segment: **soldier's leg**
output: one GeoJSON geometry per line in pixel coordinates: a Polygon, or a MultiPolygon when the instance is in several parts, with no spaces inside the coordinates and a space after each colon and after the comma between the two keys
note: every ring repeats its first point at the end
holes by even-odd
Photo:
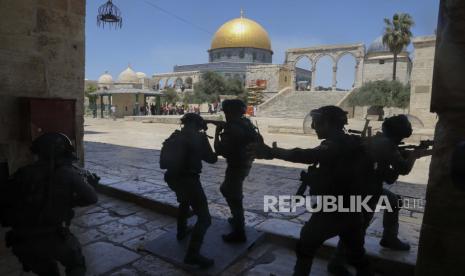
{"type": "MultiPolygon", "coordinates": [[[[181,200],[179,204],[178,210],[177,223],[177,240],[181,240],[188,234],[189,230],[187,222],[189,215],[190,206],[188,201],[186,200],[181,200]]],[[[178,201],[180,200],[178,197],[178,201]]]]}
{"type": "Polygon", "coordinates": [[[66,275],[69,276],[84,276],[86,273],[86,269],[85,258],[82,253],[81,246],[79,242],[75,236],[67,230],[63,230],[61,234],[54,237],[48,246],[53,250],[54,259],[58,261],[65,267],[66,275]]]}
{"type": "Polygon", "coordinates": [[[197,217],[197,221],[193,228],[190,242],[189,243],[188,250],[184,261],[189,264],[198,265],[203,268],[206,268],[214,264],[213,260],[209,259],[205,257],[200,254],[200,250],[207,230],[211,224],[211,217],[209,212],[207,199],[204,192],[200,182],[197,178],[192,184],[192,185],[189,189],[189,203],[192,208],[194,213],[197,217]]]}
{"type": "Polygon", "coordinates": [[[182,183],[187,180],[180,177],[176,177],[168,175],[165,175],[165,180],[172,191],[173,190],[175,192],[177,200],[179,204],[178,206],[177,225],[177,240],[181,240],[187,235],[189,231],[188,227],[187,222],[189,215],[190,206],[187,198],[189,195],[184,192],[182,187],[190,184],[189,183],[185,184],[182,183]]]}
{"type": "Polygon", "coordinates": [[[300,233],[300,237],[296,247],[296,252],[297,260],[294,269],[294,276],[306,276],[310,274],[314,256],[323,243],[324,241],[337,235],[339,231],[339,225],[337,215],[329,213],[314,213],[308,222],[303,227],[300,233]]]}
{"type": "Polygon", "coordinates": [[[12,246],[13,255],[17,256],[25,271],[31,271],[36,274],[40,276],[60,276],[60,275],[57,263],[52,257],[48,244],[49,238],[45,238],[42,240],[38,240],[25,242],[21,242],[12,246]]]}
{"type": "Polygon", "coordinates": [[[374,275],[371,269],[370,264],[365,254],[364,244],[365,232],[366,231],[364,219],[361,214],[349,214],[344,216],[344,219],[340,221],[343,223],[342,227],[343,229],[339,235],[341,241],[343,242],[346,249],[346,253],[347,259],[350,264],[354,265],[357,271],[357,275],[374,275]]]}
{"type": "Polygon", "coordinates": [[[244,211],[243,204],[243,181],[247,176],[251,168],[234,168],[228,167],[226,171],[225,180],[220,188],[220,190],[225,198],[230,209],[232,216],[230,221],[233,227],[233,232],[223,237],[226,242],[244,242],[246,238],[244,229],[245,225],[244,211]]]}
{"type": "Polygon", "coordinates": [[[394,212],[389,212],[386,210],[384,210],[383,219],[383,226],[384,230],[383,233],[383,237],[380,242],[381,245],[394,250],[407,251],[410,249],[410,244],[400,241],[398,237],[399,225],[399,212],[401,205],[402,201],[400,196],[386,189],[383,189],[383,196],[387,196],[389,202],[394,212]]]}

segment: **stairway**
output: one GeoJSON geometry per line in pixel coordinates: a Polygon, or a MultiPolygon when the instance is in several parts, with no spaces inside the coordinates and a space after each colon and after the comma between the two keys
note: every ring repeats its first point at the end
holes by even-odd
{"type": "Polygon", "coordinates": [[[259,106],[258,105],[257,116],[264,117],[287,118],[304,118],[311,110],[327,105],[336,105],[350,92],[317,91],[292,91],[285,93],[281,93],[274,97],[273,102],[266,102],[259,106]]]}

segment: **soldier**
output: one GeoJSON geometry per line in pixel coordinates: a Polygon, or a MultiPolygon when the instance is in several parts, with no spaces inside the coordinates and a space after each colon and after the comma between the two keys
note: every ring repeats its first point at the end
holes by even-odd
{"type": "Polygon", "coordinates": [[[179,210],[177,222],[177,239],[181,240],[186,237],[189,231],[192,230],[192,234],[184,261],[187,264],[199,266],[201,268],[208,268],[214,264],[213,260],[201,255],[200,251],[206,231],[211,224],[211,218],[208,207],[208,203],[200,181],[200,175],[202,168],[202,160],[209,163],[215,163],[217,160],[217,156],[213,151],[210,145],[205,131],[207,127],[201,116],[193,113],[188,113],[182,117],[181,122],[183,125],[182,131],[177,130],[164,142],[160,158],[160,165],[162,169],[167,169],[165,176],[165,180],[170,188],[175,192],[179,205],[179,210]],[[187,222],[190,206],[197,217],[197,221],[193,229],[189,229],[187,222]]]}
{"type": "MultiPolygon", "coordinates": [[[[398,148],[402,140],[411,136],[412,132],[412,128],[408,118],[404,115],[399,115],[388,118],[382,123],[382,131],[373,136],[366,139],[365,144],[366,151],[374,162],[376,168],[374,172],[370,177],[369,192],[373,197],[369,204],[371,208],[375,207],[381,195],[386,196],[393,211],[385,210],[383,216],[383,236],[380,242],[381,246],[394,250],[407,251],[411,248],[409,244],[401,241],[398,237],[399,223],[399,210],[401,206],[401,198],[396,194],[383,187],[383,183],[392,184],[396,181],[399,175],[406,175],[411,171],[416,159],[431,153],[428,149],[423,150],[419,149],[412,151],[401,152],[398,148]]],[[[344,244],[340,241],[337,249],[335,253],[328,264],[328,271],[337,275],[350,275],[344,264],[344,256],[343,252],[344,244]]],[[[370,213],[364,213],[365,223],[365,230],[369,226],[374,214],[370,213]]]]}
{"type": "Polygon", "coordinates": [[[31,271],[40,276],[49,276],[60,275],[57,260],[65,267],[67,275],[85,275],[86,268],[84,257],[81,252],[81,247],[79,242],[69,229],[70,223],[74,215],[73,207],[90,205],[97,203],[97,194],[87,181],[88,173],[73,164],[76,159],[73,153],[74,149],[68,137],[60,133],[46,133],[35,140],[32,145],[31,150],[39,159],[32,164],[21,168],[13,175],[8,185],[7,206],[2,213],[2,224],[13,229],[6,234],[6,243],[22,264],[25,271],[31,271]]]}
{"type": "MultiPolygon", "coordinates": [[[[345,200],[352,195],[359,195],[360,172],[366,168],[361,162],[367,160],[364,155],[360,139],[346,134],[343,129],[347,121],[346,112],[335,106],[326,106],[311,111],[312,127],[316,132],[319,139],[325,139],[318,147],[311,149],[284,149],[276,147],[271,148],[263,144],[257,151],[257,157],[269,159],[276,158],[292,162],[318,165],[317,169],[311,172],[313,181],[310,186],[311,195],[323,195],[342,196],[345,200]]],[[[358,275],[372,275],[368,262],[365,257],[364,243],[363,218],[361,212],[325,212],[321,211],[313,213],[309,221],[305,223],[301,231],[299,240],[296,247],[297,260],[294,269],[294,275],[310,275],[313,259],[318,248],[327,240],[335,236],[339,236],[347,246],[351,263],[356,267],[358,275]]]]}
{"type": "Polygon", "coordinates": [[[230,243],[240,243],[246,241],[243,202],[243,182],[249,173],[253,162],[253,156],[248,153],[247,147],[251,144],[256,142],[259,137],[255,127],[244,115],[246,112],[246,106],[241,100],[235,99],[223,101],[222,106],[226,119],[226,125],[217,125],[214,145],[216,153],[226,158],[227,164],[224,181],[221,186],[220,190],[226,200],[232,215],[228,220],[233,227],[233,231],[222,236],[223,240],[230,243]]]}

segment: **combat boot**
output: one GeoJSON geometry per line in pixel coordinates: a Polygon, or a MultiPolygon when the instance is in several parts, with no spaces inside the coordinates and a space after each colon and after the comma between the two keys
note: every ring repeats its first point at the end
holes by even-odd
{"type": "Polygon", "coordinates": [[[386,248],[388,248],[392,250],[401,251],[408,251],[410,250],[410,246],[408,243],[404,242],[403,242],[397,237],[383,237],[380,242],[380,245],[386,248]]]}
{"type": "Polygon", "coordinates": [[[195,265],[202,269],[206,269],[214,265],[214,260],[206,257],[202,255],[199,253],[187,253],[184,259],[184,263],[191,265],[195,265]]]}
{"type": "Polygon", "coordinates": [[[234,230],[234,231],[228,234],[222,235],[223,241],[227,243],[243,243],[247,241],[247,238],[244,230],[234,230]]]}

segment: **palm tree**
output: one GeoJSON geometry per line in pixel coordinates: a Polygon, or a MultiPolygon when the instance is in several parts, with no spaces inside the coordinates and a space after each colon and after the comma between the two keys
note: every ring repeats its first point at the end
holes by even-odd
{"type": "Polygon", "coordinates": [[[406,13],[397,13],[393,15],[392,21],[387,18],[384,19],[385,25],[384,33],[382,39],[383,44],[388,47],[394,56],[393,63],[393,80],[396,81],[396,76],[397,58],[404,48],[410,44],[412,36],[411,28],[414,24],[412,17],[406,13]]]}

